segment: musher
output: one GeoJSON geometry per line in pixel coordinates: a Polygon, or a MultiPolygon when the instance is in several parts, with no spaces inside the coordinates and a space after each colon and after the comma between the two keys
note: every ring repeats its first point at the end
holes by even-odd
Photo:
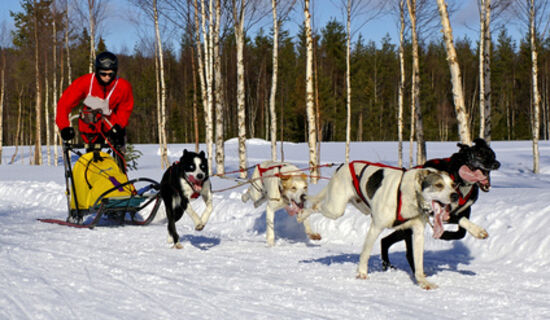
{"type": "Polygon", "coordinates": [[[72,110],[82,102],[83,106],[79,118],[79,131],[83,141],[91,146],[88,151],[94,149],[94,145],[105,143],[105,138],[114,146],[115,157],[123,171],[126,171],[123,158],[126,130],[129,118],[134,106],[132,87],[127,80],[117,77],[118,65],[117,57],[113,53],[106,51],[97,55],[95,63],[95,73],[86,74],[74,80],[63,93],[58,102],[56,122],[63,140],[68,141],[74,138],[76,132],[69,122],[69,116],[72,110]]]}

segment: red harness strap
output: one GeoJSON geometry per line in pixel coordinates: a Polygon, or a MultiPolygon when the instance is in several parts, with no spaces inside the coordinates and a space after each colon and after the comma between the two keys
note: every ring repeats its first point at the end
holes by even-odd
{"type": "MultiPolygon", "coordinates": [[[[260,176],[261,177],[262,177],[264,173],[273,169],[277,168],[279,169],[283,167],[285,165],[274,165],[270,167],[266,168],[262,168],[260,165],[260,164],[255,165],[257,166],[260,176]]],[[[278,176],[280,174],[275,174],[275,176],[278,176]]]]}
{"type": "MultiPolygon", "coordinates": [[[[349,163],[350,172],[352,176],[353,184],[356,192],[365,204],[370,208],[370,206],[360,188],[360,177],[368,166],[374,166],[384,168],[386,168],[403,171],[402,172],[408,171],[404,168],[391,166],[381,163],[375,163],[367,161],[363,161],[357,160],[349,163]],[[359,163],[367,165],[362,169],[360,176],[357,176],[354,164],[359,163]]],[[[402,203],[401,191],[400,189],[401,183],[401,179],[398,188],[397,197],[396,220],[399,221],[393,225],[398,225],[406,221],[406,219],[402,217],[401,213],[402,203]]]]}

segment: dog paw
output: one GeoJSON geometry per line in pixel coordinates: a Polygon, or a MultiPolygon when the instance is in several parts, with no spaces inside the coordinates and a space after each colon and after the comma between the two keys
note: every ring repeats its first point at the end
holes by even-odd
{"type": "Polygon", "coordinates": [[[250,198],[248,192],[247,192],[243,194],[242,193],[241,199],[243,203],[246,203],[250,198]]]}
{"type": "Polygon", "coordinates": [[[201,223],[197,225],[196,224],[195,230],[197,231],[201,231],[203,230],[205,226],[205,225],[201,223]]]}
{"type": "Polygon", "coordinates": [[[480,229],[482,230],[479,230],[475,236],[476,238],[480,239],[484,239],[488,238],[489,234],[488,233],[485,229],[480,229]]]}
{"type": "Polygon", "coordinates": [[[365,280],[369,279],[368,278],[368,277],[367,273],[362,272],[358,272],[356,276],[356,279],[365,280]]]}
{"type": "Polygon", "coordinates": [[[175,243],[172,247],[172,248],[179,249],[183,249],[183,245],[179,242],[175,243]]]}
{"type": "Polygon", "coordinates": [[[385,271],[391,270],[395,270],[398,269],[394,266],[388,261],[382,261],[382,270],[385,271]]]}
{"type": "Polygon", "coordinates": [[[437,289],[438,287],[436,284],[429,282],[426,280],[421,280],[423,281],[419,281],[418,283],[421,288],[425,290],[430,290],[437,289]]]}
{"type": "Polygon", "coordinates": [[[314,240],[316,240],[317,241],[322,239],[321,235],[317,233],[308,233],[310,234],[306,234],[308,235],[309,239],[314,240]]]}

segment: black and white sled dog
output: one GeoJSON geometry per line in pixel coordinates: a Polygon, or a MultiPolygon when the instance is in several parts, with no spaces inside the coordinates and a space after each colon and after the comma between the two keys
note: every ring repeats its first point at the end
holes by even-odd
{"type": "MultiPolygon", "coordinates": [[[[266,210],[266,236],[268,245],[273,247],[275,238],[274,231],[274,216],[276,211],[284,207],[289,215],[294,215],[302,211],[306,202],[308,187],[307,176],[300,171],[297,167],[289,163],[281,162],[265,161],[255,167],[252,178],[251,184],[247,191],[242,195],[242,201],[245,202],[252,199],[255,209],[267,201],[266,210]]],[[[321,240],[320,235],[311,231],[309,222],[306,218],[303,222],[306,233],[311,240],[321,240]]]]}
{"type": "MultiPolygon", "coordinates": [[[[477,201],[480,189],[487,193],[491,187],[490,180],[490,172],[499,168],[501,163],[496,160],[495,153],[483,139],[476,138],[473,146],[458,143],[459,151],[448,158],[428,160],[422,167],[427,168],[434,168],[448,173],[456,184],[456,189],[460,200],[452,205],[449,220],[444,223],[458,225],[458,231],[445,231],[442,225],[435,229],[439,222],[435,220],[434,229],[434,238],[445,240],[457,240],[465,237],[466,231],[478,239],[484,239],[488,237],[488,232],[483,228],[470,221],[471,206],[477,201]]],[[[381,240],[381,254],[383,269],[394,268],[389,261],[388,253],[389,249],[394,243],[405,240],[406,244],[406,256],[412,271],[416,271],[412,255],[413,248],[412,239],[412,233],[410,229],[397,230],[381,240]]]]}
{"type": "Polygon", "coordinates": [[[368,262],[373,245],[382,231],[387,228],[393,228],[398,229],[409,228],[413,230],[414,252],[414,262],[418,267],[415,273],[416,280],[423,289],[430,289],[438,287],[427,281],[423,269],[424,228],[427,221],[427,215],[432,213],[445,219],[448,215],[450,204],[458,199],[458,195],[455,190],[453,181],[448,174],[431,168],[405,170],[367,161],[355,161],[338,168],[326,187],[317,195],[310,199],[313,208],[303,210],[298,217],[299,221],[306,218],[313,212],[321,212],[326,218],[337,219],[343,215],[347,204],[350,203],[363,213],[371,215],[371,222],[360,257],[357,273],[357,278],[366,280],[368,272],[368,262]]]}
{"type": "Polygon", "coordinates": [[[197,153],[184,150],[182,157],[165,171],[160,184],[160,192],[165,205],[169,236],[168,240],[174,244],[174,248],[180,249],[184,247],[179,241],[179,236],[177,232],[175,224],[182,216],[184,212],[188,213],[192,219],[195,225],[195,229],[199,231],[203,229],[207,222],[212,211],[212,194],[209,174],[208,163],[204,151],[197,153]],[[205,211],[200,217],[195,211],[190,204],[190,200],[198,198],[201,195],[206,205],[205,211]]]}

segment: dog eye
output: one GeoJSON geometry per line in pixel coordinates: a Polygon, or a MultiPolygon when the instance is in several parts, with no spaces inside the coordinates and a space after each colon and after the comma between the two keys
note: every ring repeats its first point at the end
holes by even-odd
{"type": "Polygon", "coordinates": [[[292,191],[296,191],[297,189],[297,188],[293,186],[291,189],[292,191]]]}
{"type": "Polygon", "coordinates": [[[439,189],[441,189],[445,186],[441,183],[437,183],[436,185],[435,183],[435,187],[439,189]]]}
{"type": "Polygon", "coordinates": [[[191,171],[194,171],[195,169],[195,165],[191,164],[190,164],[188,168],[190,172],[191,171]]]}

